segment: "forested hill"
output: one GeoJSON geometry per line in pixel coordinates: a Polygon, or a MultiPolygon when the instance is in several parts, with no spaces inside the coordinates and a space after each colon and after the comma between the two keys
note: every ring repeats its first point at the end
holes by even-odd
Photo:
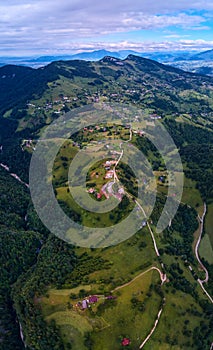
{"type": "MultiPolygon", "coordinates": [[[[213,86],[213,79],[206,76],[201,76],[185,72],[175,68],[167,66],[151,60],[132,55],[130,55],[124,60],[122,60],[108,56],[98,62],[90,62],[77,60],[71,61],[62,61],[54,62],[42,68],[36,69],[25,67],[9,65],[0,68],[0,113],[2,114],[11,108],[24,108],[28,100],[40,98],[49,87],[48,83],[56,81],[62,77],[66,78],[76,83],[76,79],[80,79],[78,88],[82,88],[81,84],[86,85],[83,87],[89,90],[93,84],[98,88],[107,88],[106,85],[110,83],[110,87],[113,91],[113,84],[119,83],[124,89],[127,84],[126,89],[130,88],[134,88],[137,92],[134,97],[136,100],[155,108],[160,108],[159,102],[163,103],[165,96],[167,110],[177,110],[177,104],[183,101],[186,105],[186,109],[190,110],[192,101],[186,96],[180,96],[181,89],[193,90],[198,93],[205,95],[202,97],[209,106],[208,96],[205,96],[213,86]],[[150,100],[147,102],[147,93],[152,89],[150,100]]],[[[202,96],[194,96],[194,102],[198,101],[202,96]]]]}

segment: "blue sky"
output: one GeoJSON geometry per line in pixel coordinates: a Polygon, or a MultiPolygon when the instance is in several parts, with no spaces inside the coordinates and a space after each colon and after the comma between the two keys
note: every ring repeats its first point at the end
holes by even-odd
{"type": "Polygon", "coordinates": [[[101,49],[114,50],[130,49],[142,52],[164,50],[201,51],[213,48],[213,0],[108,0],[103,2],[95,0],[21,0],[8,0],[6,5],[0,4],[0,56],[67,54],[81,51],[101,49]]]}

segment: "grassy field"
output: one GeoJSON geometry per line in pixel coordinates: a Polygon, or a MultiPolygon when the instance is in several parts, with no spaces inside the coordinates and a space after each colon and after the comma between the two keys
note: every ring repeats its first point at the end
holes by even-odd
{"type": "Polygon", "coordinates": [[[191,179],[185,177],[184,180],[184,189],[182,197],[182,202],[183,202],[198,210],[199,214],[202,214],[202,206],[203,204],[202,199],[200,195],[200,193],[196,188],[196,182],[191,180],[191,179]]]}
{"type": "MultiPolygon", "coordinates": [[[[102,298],[92,309],[85,312],[70,308],[70,304],[75,305],[78,300],[82,300],[79,295],[83,289],[86,295],[110,293],[118,286],[122,286],[136,277],[143,271],[149,269],[151,265],[159,266],[152,244],[151,238],[147,228],[143,228],[140,232],[135,235],[130,239],[116,246],[107,248],[101,250],[97,249],[93,250],[78,248],[76,251],[79,257],[86,253],[94,259],[101,255],[101,258],[109,262],[109,267],[100,269],[97,265],[95,271],[86,275],[89,282],[80,285],[74,288],[69,288],[62,290],[50,289],[47,296],[42,298],[42,311],[47,321],[54,319],[59,327],[65,344],[71,342],[74,350],[83,350],[87,349],[84,344],[84,336],[90,332],[94,350],[104,349],[108,350],[115,349],[120,349],[121,337],[129,334],[133,343],[138,346],[148,332],[154,321],[158,312],[161,299],[159,295],[153,290],[147,295],[151,285],[156,285],[160,280],[158,271],[150,271],[137,279],[129,285],[114,292],[117,297],[116,301],[104,306],[102,298]],[[143,312],[133,309],[131,305],[131,298],[136,296],[145,308],[143,312]]],[[[66,286],[71,285],[75,276],[71,274],[69,279],[66,282],[66,286]]],[[[86,263],[85,271],[89,268],[86,263]]]]}
{"type": "MultiPolygon", "coordinates": [[[[95,213],[89,212],[83,209],[77,204],[76,203],[73,198],[70,194],[68,188],[68,186],[64,187],[57,188],[57,199],[65,203],[68,208],[72,208],[75,212],[81,215],[82,223],[84,225],[88,227],[107,227],[112,225],[116,222],[124,219],[130,213],[134,206],[133,202],[128,205],[123,211],[118,221],[118,210],[114,210],[110,213],[108,212],[103,214],[99,213],[95,213]]],[[[77,190],[79,189],[74,189],[77,190]]]]}
{"type": "Polygon", "coordinates": [[[136,280],[129,286],[119,290],[119,294],[115,306],[103,310],[102,316],[111,326],[98,333],[92,332],[93,349],[100,350],[104,349],[109,350],[113,349],[118,350],[121,348],[121,341],[123,337],[130,337],[131,341],[131,348],[137,348],[146,336],[151,328],[159,310],[160,297],[156,293],[152,293],[152,298],[148,297],[149,288],[151,283],[156,283],[159,278],[157,272],[150,272],[136,280]],[[132,307],[131,298],[136,297],[145,304],[143,312],[132,307]]]}
{"type": "Polygon", "coordinates": [[[211,204],[207,206],[207,212],[204,225],[205,233],[201,241],[199,249],[199,253],[201,257],[205,259],[211,264],[213,264],[213,228],[212,230],[213,224],[213,204],[211,204]]]}
{"type": "MultiPolygon", "coordinates": [[[[49,289],[48,296],[42,298],[42,311],[47,321],[54,320],[59,327],[65,344],[71,343],[74,350],[118,350],[122,348],[121,343],[123,337],[128,337],[132,340],[129,349],[137,349],[149,333],[153,326],[162,303],[162,298],[156,288],[160,280],[158,271],[150,271],[134,280],[130,285],[125,285],[152,266],[161,268],[159,260],[155,253],[149,230],[146,226],[132,237],[118,245],[102,249],[96,249],[76,248],[76,253],[80,259],[85,253],[88,257],[67,277],[62,290],[49,289]],[[99,295],[99,301],[89,309],[82,311],[75,303],[92,294],[99,295]],[[108,293],[117,297],[110,301],[104,298],[108,293]],[[124,287],[116,291],[117,286],[124,287]],[[100,263],[100,257],[104,261],[100,263]]],[[[202,319],[201,308],[190,294],[174,289],[168,280],[161,290],[164,294],[166,301],[160,321],[156,330],[149,342],[144,346],[144,350],[162,349],[187,350],[192,348],[193,329],[200,326],[202,319]]],[[[68,208],[81,215],[82,225],[98,227],[102,221],[103,226],[110,226],[115,218],[110,212],[103,215],[95,213],[90,214],[77,205],[69,192],[67,178],[69,164],[78,150],[70,144],[66,144],[57,157],[54,166],[54,184],[58,200],[66,204],[68,208]]],[[[203,203],[195,182],[185,177],[182,202],[196,209],[200,216],[203,210],[203,203]]],[[[165,268],[178,263],[181,270],[182,277],[196,290],[198,296],[202,299],[204,294],[181,257],[164,254],[162,258],[165,268]]],[[[102,154],[101,161],[96,162],[89,170],[87,184],[99,191],[105,180],[104,177],[103,164],[106,152],[101,150],[102,154]]],[[[212,252],[209,248],[209,237],[212,237],[212,222],[213,206],[209,206],[205,224],[206,235],[202,241],[199,254],[210,261],[212,252]]],[[[164,249],[165,243],[162,235],[156,233],[153,227],[158,247],[164,249]]],[[[157,181],[157,191],[167,195],[168,186],[157,181]]],[[[177,241],[182,237],[179,232],[173,232],[177,241]]],[[[165,172],[155,172],[157,180],[165,172]]],[[[198,266],[192,263],[195,272],[198,266]]],[[[179,180],[178,174],[174,173],[174,177],[179,180]]],[[[128,133],[121,135],[128,138],[128,133]]],[[[96,142],[97,150],[101,147],[96,142]]],[[[127,215],[123,209],[122,216],[127,215]]],[[[69,345],[65,345],[65,349],[69,349],[69,345]]],[[[75,191],[79,190],[76,184],[75,191]]]]}
{"type": "MultiPolygon", "coordinates": [[[[75,276],[71,274],[65,285],[66,289],[59,290],[50,289],[47,296],[42,298],[42,311],[47,321],[54,319],[59,327],[65,344],[71,342],[73,350],[86,350],[85,339],[92,344],[92,350],[120,350],[122,337],[130,337],[132,343],[129,349],[137,349],[146,337],[153,326],[158,312],[160,308],[161,298],[154,290],[159,281],[159,275],[157,271],[149,271],[130,284],[112,292],[118,286],[122,286],[126,283],[131,281],[143,271],[147,270],[152,266],[158,266],[149,232],[146,227],[141,232],[135,235],[130,239],[116,246],[103,249],[90,250],[80,247],[76,251],[79,257],[86,252],[94,259],[100,256],[109,263],[108,268],[99,269],[96,265],[96,271],[87,274],[87,282],[74,288],[70,287],[75,276]],[[86,297],[92,294],[102,295],[97,304],[93,305],[91,309],[84,311],[75,308],[76,303],[82,299],[82,289],[86,297]],[[132,306],[131,299],[136,297],[143,305],[142,311],[132,306]],[[118,298],[111,303],[103,299],[103,295],[114,295],[118,298]],[[143,241],[143,248],[140,247],[143,241]]],[[[149,342],[145,345],[144,349],[168,349],[183,350],[191,349],[192,340],[191,335],[195,327],[199,327],[202,317],[201,311],[192,296],[172,288],[169,282],[162,287],[166,298],[166,303],[160,320],[156,330],[149,342]]],[[[184,268],[184,262],[180,258],[175,260],[180,264],[184,276],[190,283],[195,285],[199,295],[202,299],[202,293],[188,268],[184,268]]],[[[164,262],[166,266],[174,263],[174,257],[164,255],[164,262]]]]}
{"type": "Polygon", "coordinates": [[[163,311],[159,324],[153,336],[144,348],[145,350],[158,349],[172,349],[176,350],[189,349],[193,349],[192,345],[190,342],[190,338],[188,335],[196,328],[194,327],[199,327],[200,322],[202,319],[202,310],[203,309],[199,308],[198,312],[195,316],[193,311],[198,309],[198,308],[194,300],[190,295],[183,293],[179,291],[178,292],[174,291],[172,293],[169,289],[166,299],[166,304],[163,311]],[[170,347],[168,347],[168,342],[170,343],[170,347]]]}
{"type": "Polygon", "coordinates": [[[213,264],[213,251],[212,246],[209,235],[207,234],[205,234],[201,242],[199,249],[199,253],[201,257],[205,258],[209,263],[209,264],[213,264]]]}
{"type": "MultiPolygon", "coordinates": [[[[59,327],[65,343],[71,342],[74,350],[85,350],[83,339],[87,332],[91,332],[91,339],[94,350],[111,349],[119,350],[121,341],[123,337],[131,335],[131,341],[134,346],[139,346],[152,326],[158,312],[161,299],[159,295],[150,288],[151,284],[156,284],[159,280],[159,274],[155,271],[150,271],[132,282],[129,286],[125,286],[112,294],[117,298],[113,301],[104,299],[104,296],[100,297],[98,303],[93,305],[90,309],[83,311],[74,305],[80,300],[72,299],[70,295],[77,292],[76,288],[68,290],[49,290],[48,297],[43,298],[42,303],[42,309],[47,321],[54,319],[59,327]],[[141,310],[138,306],[133,307],[131,299],[136,297],[139,303],[143,305],[141,310]]],[[[82,286],[89,294],[91,286],[82,286]]]]}
{"type": "Polygon", "coordinates": [[[207,212],[205,222],[205,232],[209,235],[210,241],[212,245],[213,248],[213,204],[209,204],[207,208],[207,212]]]}

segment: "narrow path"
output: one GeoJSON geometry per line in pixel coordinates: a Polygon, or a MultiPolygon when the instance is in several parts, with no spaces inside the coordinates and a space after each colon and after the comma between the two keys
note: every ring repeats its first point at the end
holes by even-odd
{"type": "MultiPolygon", "coordinates": [[[[126,287],[132,284],[134,281],[142,276],[152,270],[154,270],[158,271],[161,279],[161,284],[163,284],[166,280],[166,275],[162,273],[160,269],[154,266],[152,266],[152,267],[145,271],[141,273],[130,281],[131,282],[128,282],[123,285],[117,287],[111,292],[114,292],[121,289],[126,287]]],[[[150,332],[146,338],[142,343],[139,348],[141,350],[148,341],[154,332],[157,326],[161,316],[163,309],[163,307],[161,307],[161,309],[159,311],[153,327],[150,332]]],[[[165,304],[165,300],[164,298],[164,302],[165,304]]]]}
{"type": "Polygon", "coordinates": [[[199,235],[195,248],[195,254],[198,261],[202,269],[203,270],[204,270],[206,276],[204,280],[202,280],[203,283],[207,283],[209,278],[208,270],[205,267],[200,259],[199,254],[199,247],[201,240],[203,231],[204,221],[206,213],[207,208],[206,207],[206,203],[204,203],[204,208],[203,213],[201,217],[198,214],[198,216],[200,223],[200,231],[199,235]]]}
{"type": "Polygon", "coordinates": [[[135,277],[130,281],[122,285],[117,287],[113,290],[111,291],[114,292],[121,289],[126,287],[130,285],[136,280],[145,274],[152,270],[154,270],[158,271],[161,279],[162,285],[166,280],[165,276],[160,269],[154,266],[151,267],[147,270],[141,273],[135,277]]]}
{"type": "Polygon", "coordinates": [[[207,291],[203,285],[203,280],[202,282],[199,278],[198,280],[198,284],[199,283],[202,289],[211,302],[212,303],[213,303],[213,299],[207,291]]]}
{"type": "Polygon", "coordinates": [[[200,217],[198,214],[198,218],[200,222],[200,231],[199,235],[195,248],[195,252],[196,258],[203,271],[205,272],[205,279],[201,280],[202,279],[198,279],[198,283],[199,283],[203,291],[211,302],[212,303],[213,303],[213,299],[207,291],[203,285],[203,284],[208,282],[209,278],[209,274],[207,269],[206,268],[203,264],[199,256],[199,247],[201,240],[204,226],[204,222],[207,209],[206,203],[204,203],[204,207],[202,216],[200,217]]]}
{"type": "MultiPolygon", "coordinates": [[[[166,274],[162,274],[161,270],[156,267],[151,267],[151,268],[143,272],[137,276],[132,280],[129,282],[125,283],[125,284],[114,289],[112,292],[119,290],[129,285],[142,276],[146,273],[152,270],[156,270],[159,272],[161,280],[161,285],[162,285],[166,282],[167,278],[166,274]]],[[[154,332],[156,328],[163,310],[162,306],[160,310],[158,313],[157,318],[154,325],[149,334],[140,346],[140,349],[143,348],[146,343],[150,338],[154,332]]],[[[155,251],[157,256],[159,257],[160,255],[154,235],[154,234],[150,226],[148,221],[147,220],[147,225],[153,241],[155,251]]],[[[114,184],[116,182],[115,181],[119,181],[116,172],[116,168],[118,164],[122,158],[124,152],[123,148],[120,156],[114,167],[114,184]]],[[[142,212],[145,218],[146,218],[146,214],[143,208],[137,200],[135,200],[135,202],[138,206],[142,212]]],[[[128,142],[132,140],[132,128],[130,128],[130,135],[129,140],[123,142],[128,142]]],[[[125,192],[127,196],[132,198],[132,197],[129,193],[125,192]]],[[[163,269],[164,267],[163,262],[161,265],[163,269]]],[[[122,144],[121,142],[120,147],[121,149],[122,144]]],[[[171,226],[171,222],[170,220],[170,224],[171,226]]]]}
{"type": "MultiPolygon", "coordinates": [[[[151,235],[153,242],[156,254],[159,257],[160,256],[157,245],[154,235],[154,234],[150,226],[148,221],[147,220],[147,225],[151,235]]],[[[143,214],[146,218],[146,214],[143,208],[137,200],[135,200],[135,204],[136,202],[137,204],[143,213],[143,214]]]]}
{"type": "Polygon", "coordinates": [[[116,173],[116,168],[123,156],[124,151],[122,150],[120,155],[115,165],[114,166],[113,170],[114,174],[114,184],[117,180],[118,183],[119,181],[118,177],[116,173]]]}
{"type": "Polygon", "coordinates": [[[163,309],[164,308],[161,308],[158,313],[157,318],[153,327],[149,334],[140,346],[139,349],[142,349],[147,342],[150,338],[154,332],[160,319],[163,309]]]}
{"type": "MultiPolygon", "coordinates": [[[[157,245],[154,235],[154,234],[148,222],[147,221],[147,225],[151,235],[153,242],[156,254],[158,257],[160,256],[157,245]]],[[[124,152],[124,150],[122,150],[122,152],[116,164],[115,163],[114,172],[114,183],[116,179],[118,182],[118,178],[116,174],[116,168],[122,157],[124,152]]],[[[133,131],[131,127],[130,129],[130,135],[128,140],[127,141],[123,141],[120,145],[120,149],[122,145],[122,143],[130,142],[132,139],[133,131]]],[[[143,213],[143,214],[146,218],[146,214],[143,208],[137,200],[135,200],[135,201],[143,213]]],[[[127,192],[126,195],[131,197],[127,192]]]]}
{"type": "Polygon", "coordinates": [[[121,150],[121,153],[113,169],[114,175],[114,184],[117,180],[118,183],[119,181],[118,177],[116,173],[116,168],[123,156],[124,150],[121,148],[123,143],[126,143],[131,141],[132,139],[132,128],[130,128],[130,135],[128,140],[121,142],[119,146],[121,150]]]}

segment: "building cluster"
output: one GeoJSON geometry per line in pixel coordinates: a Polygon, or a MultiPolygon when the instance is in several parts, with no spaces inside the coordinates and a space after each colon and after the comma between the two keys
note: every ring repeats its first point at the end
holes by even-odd
{"type": "Polygon", "coordinates": [[[89,296],[88,298],[83,299],[83,300],[78,302],[76,305],[76,307],[81,308],[83,310],[87,309],[88,308],[92,306],[90,305],[98,302],[98,297],[95,295],[91,295],[93,296],[89,296]]]}
{"type": "MultiPolygon", "coordinates": [[[[76,305],[76,307],[82,309],[80,310],[85,310],[91,307],[91,305],[95,304],[99,301],[100,297],[99,295],[99,297],[96,295],[92,295],[88,297],[83,299],[83,300],[78,302],[76,305]]],[[[108,296],[102,296],[103,299],[107,300],[111,300],[116,299],[116,296],[110,295],[108,296]]]]}

